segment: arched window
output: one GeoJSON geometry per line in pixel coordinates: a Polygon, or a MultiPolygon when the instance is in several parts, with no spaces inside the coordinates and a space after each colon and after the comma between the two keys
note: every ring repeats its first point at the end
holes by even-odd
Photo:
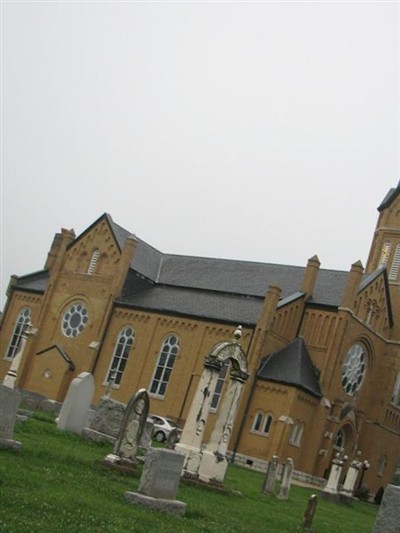
{"type": "Polygon", "coordinates": [[[395,406],[400,407],[400,371],[397,375],[393,390],[392,397],[392,402],[395,406]]]}
{"type": "Polygon", "coordinates": [[[211,401],[211,409],[216,410],[221,396],[226,377],[230,364],[229,358],[224,364],[221,369],[219,375],[216,385],[212,400],[211,401]]]}
{"type": "Polygon", "coordinates": [[[345,436],[345,432],[343,428],[340,428],[337,432],[335,437],[334,444],[334,448],[339,449],[344,449],[346,442],[345,436]]]}
{"type": "Polygon", "coordinates": [[[264,419],[264,422],[262,431],[264,434],[268,434],[269,432],[272,421],[272,417],[271,415],[267,415],[264,419]]]}
{"type": "Polygon", "coordinates": [[[263,416],[262,413],[257,413],[255,416],[252,429],[254,431],[260,431],[261,424],[263,416]]]}
{"type": "Polygon", "coordinates": [[[378,268],[380,268],[387,265],[391,249],[391,243],[390,241],[386,241],[383,245],[379,262],[378,268]]]}
{"type": "Polygon", "coordinates": [[[289,438],[289,443],[296,446],[300,446],[303,434],[304,428],[304,424],[303,424],[299,422],[295,422],[292,427],[291,432],[289,438]]]}
{"type": "Polygon", "coordinates": [[[94,274],[96,270],[97,264],[100,257],[100,251],[97,249],[96,248],[93,252],[87,271],[88,274],[94,274]]]}
{"type": "Polygon", "coordinates": [[[396,280],[398,276],[400,265],[400,243],[398,244],[397,244],[395,252],[390,271],[389,275],[389,279],[392,280],[396,280]]]}
{"type": "Polygon", "coordinates": [[[119,385],[121,381],[124,372],[131,348],[133,344],[135,335],[132,326],[128,325],[123,328],[120,332],[117,340],[109,369],[107,374],[106,383],[110,383],[110,379],[114,384],[119,385]]]}
{"type": "Polygon", "coordinates": [[[176,357],[179,351],[179,338],[175,335],[169,335],[164,341],[162,345],[157,363],[150,386],[150,393],[156,396],[164,397],[176,357]]]}
{"type": "Polygon", "coordinates": [[[272,415],[270,414],[265,414],[261,412],[256,413],[253,423],[252,430],[254,432],[255,432],[259,433],[263,435],[267,435],[269,434],[272,422],[272,415]]]}
{"type": "Polygon", "coordinates": [[[18,316],[13,332],[5,357],[6,359],[10,359],[14,358],[18,351],[20,347],[24,330],[26,326],[30,321],[31,317],[31,310],[27,307],[21,310],[18,316]]]}
{"type": "Polygon", "coordinates": [[[387,464],[387,457],[386,455],[382,455],[380,458],[378,465],[378,470],[377,475],[380,477],[382,477],[386,468],[387,464]]]}

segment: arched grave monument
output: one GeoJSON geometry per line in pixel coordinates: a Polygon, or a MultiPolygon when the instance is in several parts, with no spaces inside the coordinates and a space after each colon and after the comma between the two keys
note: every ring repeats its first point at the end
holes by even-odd
{"type": "Polygon", "coordinates": [[[247,360],[240,343],[242,332],[240,325],[234,333],[233,341],[224,341],[215,345],[205,359],[203,372],[188,415],[182,434],[180,442],[175,445],[175,450],[186,455],[183,470],[183,476],[197,478],[202,481],[222,484],[224,479],[228,463],[226,455],[241,396],[243,386],[248,376],[247,371],[247,360]],[[228,386],[217,414],[217,418],[208,443],[204,445],[203,438],[212,399],[214,393],[220,370],[229,359],[231,366],[228,386]]]}
{"type": "Polygon", "coordinates": [[[148,416],[149,408],[149,398],[146,389],[141,389],[132,396],[127,405],[119,432],[119,433],[114,445],[113,453],[107,455],[105,459],[105,463],[112,466],[122,466],[133,469],[137,462],[136,456],[141,436],[148,416]]]}

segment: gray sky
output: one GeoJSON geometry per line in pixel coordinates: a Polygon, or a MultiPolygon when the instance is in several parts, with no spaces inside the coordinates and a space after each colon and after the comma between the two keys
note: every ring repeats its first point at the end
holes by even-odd
{"type": "Polygon", "coordinates": [[[53,237],[63,227],[81,232],[103,213],[108,211],[116,222],[165,253],[230,258],[304,266],[311,255],[318,254],[323,268],[347,270],[359,258],[365,264],[377,218],[377,206],[399,179],[399,75],[399,2],[370,2],[1,2],[2,22],[1,308],[11,273],[21,275],[42,269],[53,237]]]}

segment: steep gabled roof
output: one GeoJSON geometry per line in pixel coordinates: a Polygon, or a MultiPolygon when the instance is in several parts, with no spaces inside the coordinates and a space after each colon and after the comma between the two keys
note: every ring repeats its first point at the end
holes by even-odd
{"type": "Polygon", "coordinates": [[[318,371],[313,364],[303,338],[298,336],[297,338],[281,350],[270,354],[262,365],[257,375],[258,379],[275,382],[296,387],[318,398],[322,397],[322,394],[319,382],[318,371]]]}
{"type": "Polygon", "coordinates": [[[393,325],[393,314],[391,301],[389,288],[389,284],[386,265],[379,268],[375,271],[365,275],[363,277],[359,287],[359,292],[363,291],[368,285],[374,281],[380,276],[384,276],[384,280],[386,300],[387,309],[389,325],[391,328],[393,325]]]}

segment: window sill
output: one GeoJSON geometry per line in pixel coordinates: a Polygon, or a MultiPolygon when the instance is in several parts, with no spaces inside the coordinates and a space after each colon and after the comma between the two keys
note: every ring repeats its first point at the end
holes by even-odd
{"type": "Polygon", "coordinates": [[[120,384],[113,384],[110,386],[109,382],[104,381],[102,385],[103,387],[108,388],[112,390],[119,390],[120,386],[120,384]]]}
{"type": "Polygon", "coordinates": [[[250,432],[255,435],[263,437],[269,437],[270,435],[269,433],[265,433],[258,431],[255,430],[251,430],[250,432]]]}
{"type": "Polygon", "coordinates": [[[154,393],[150,393],[150,392],[148,393],[149,397],[159,400],[164,400],[165,396],[158,395],[154,393]]]}

